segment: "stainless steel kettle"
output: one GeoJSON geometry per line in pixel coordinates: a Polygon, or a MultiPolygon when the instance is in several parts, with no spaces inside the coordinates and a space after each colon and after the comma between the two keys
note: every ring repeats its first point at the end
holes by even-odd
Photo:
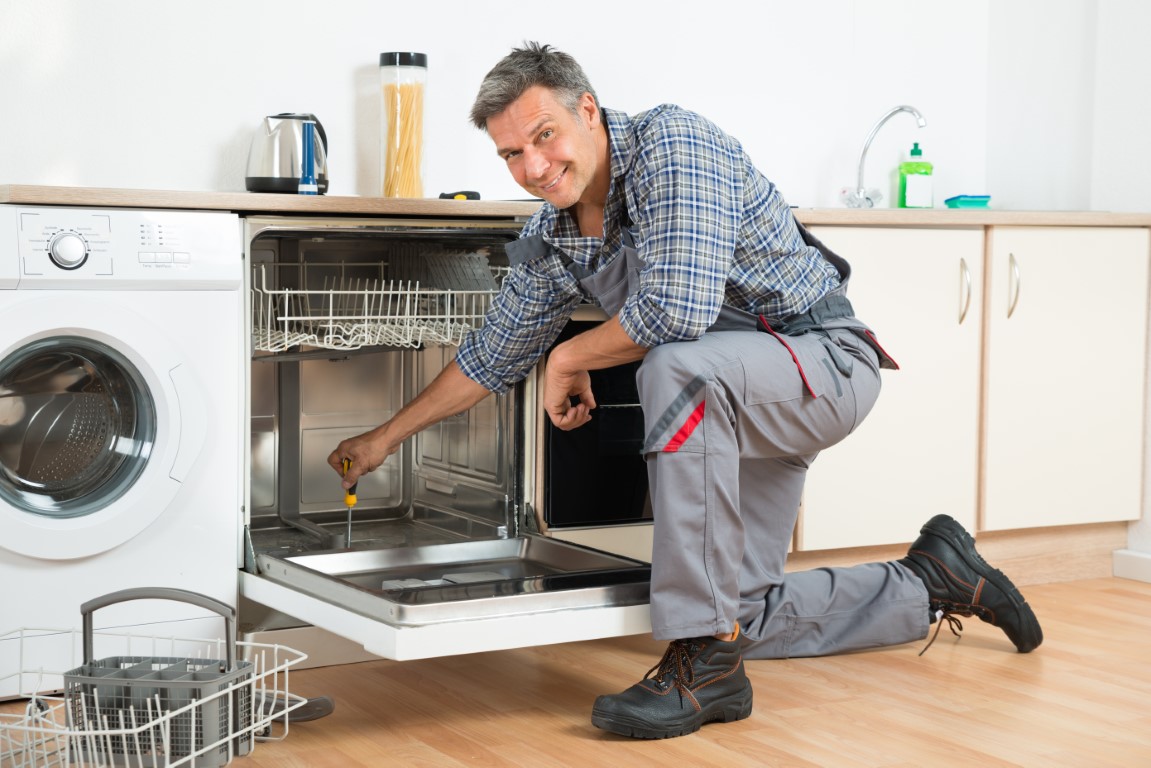
{"type": "Polygon", "coordinates": [[[314,175],[319,194],[325,194],[328,188],[326,135],[321,124],[314,115],[305,113],[283,113],[265,117],[261,125],[254,134],[249,151],[245,182],[247,191],[253,192],[297,193],[303,169],[303,124],[308,121],[314,122],[316,127],[314,145],[314,175]]]}

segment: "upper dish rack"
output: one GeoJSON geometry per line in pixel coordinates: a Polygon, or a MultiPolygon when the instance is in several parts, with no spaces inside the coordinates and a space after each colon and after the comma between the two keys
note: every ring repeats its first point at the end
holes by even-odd
{"type": "Polygon", "coordinates": [[[402,256],[379,262],[296,263],[272,262],[253,265],[252,287],[253,345],[255,351],[280,352],[297,347],[350,350],[373,346],[410,348],[428,345],[458,345],[469,330],[480,327],[507,267],[492,267],[483,253],[422,255],[417,259],[402,256]],[[388,279],[389,274],[415,276],[424,279],[388,279]]]}

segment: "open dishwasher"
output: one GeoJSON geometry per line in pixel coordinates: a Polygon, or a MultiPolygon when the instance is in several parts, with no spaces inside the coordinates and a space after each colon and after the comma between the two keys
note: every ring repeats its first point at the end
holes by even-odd
{"type": "Polygon", "coordinates": [[[538,402],[538,371],[508,393],[493,397],[413,437],[378,469],[360,478],[356,505],[350,509],[326,458],[340,440],[382,424],[441,371],[468,330],[480,324],[508,266],[504,246],[519,235],[515,218],[361,219],[252,217],[245,220],[250,282],[252,361],[248,387],[251,430],[244,534],[247,554],[240,578],[242,627],[250,631],[304,623],[347,638],[377,657],[410,659],[648,632],[649,564],[546,536],[546,449],[544,417],[538,402]]]}

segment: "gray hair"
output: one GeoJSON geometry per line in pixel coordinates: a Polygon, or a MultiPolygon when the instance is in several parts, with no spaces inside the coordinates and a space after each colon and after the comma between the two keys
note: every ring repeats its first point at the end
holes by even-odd
{"type": "Polygon", "coordinates": [[[470,119],[478,129],[485,130],[489,119],[501,113],[532,86],[543,86],[552,90],[562,104],[574,113],[578,111],[579,101],[585,93],[590,93],[598,105],[598,99],[586,75],[574,58],[547,45],[526,41],[523,48],[515,48],[485,76],[470,113],[470,119]]]}

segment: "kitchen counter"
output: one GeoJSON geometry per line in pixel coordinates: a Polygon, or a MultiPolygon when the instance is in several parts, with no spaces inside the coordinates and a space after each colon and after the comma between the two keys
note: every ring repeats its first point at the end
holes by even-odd
{"type": "MultiPolygon", "coordinates": [[[[225,210],[245,213],[422,216],[528,217],[540,206],[536,201],[455,200],[337,196],[306,196],[264,193],[175,191],[23,185],[0,185],[0,203],[40,205],[71,205],[91,207],[130,207],[225,210]]],[[[805,225],[943,227],[1019,226],[1094,226],[1151,227],[1151,213],[1121,213],[1086,211],[1014,211],[990,209],[901,209],[795,208],[796,218],[805,225]]]]}
{"type": "Polygon", "coordinates": [[[793,210],[797,220],[806,225],[870,226],[883,227],[972,227],[995,226],[1036,226],[1151,227],[1151,212],[1123,213],[1096,211],[1021,211],[986,209],[949,209],[945,208],[923,209],[851,209],[847,208],[815,209],[798,208],[793,210]]]}
{"type": "Polygon", "coordinates": [[[236,192],[212,192],[94,188],[27,185],[0,185],[0,203],[36,205],[68,205],[93,207],[163,208],[197,210],[222,210],[242,213],[416,216],[528,217],[538,209],[539,203],[531,201],[456,200],[338,196],[307,196],[283,194],[236,192]]]}

